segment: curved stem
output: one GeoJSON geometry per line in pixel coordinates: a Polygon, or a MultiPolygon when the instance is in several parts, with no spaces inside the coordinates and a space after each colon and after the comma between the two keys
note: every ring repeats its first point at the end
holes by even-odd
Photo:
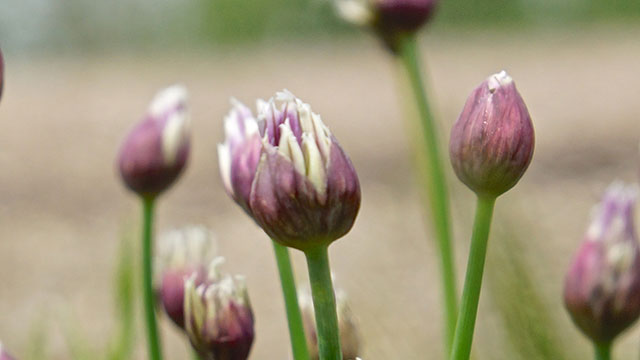
{"type": "Polygon", "coordinates": [[[457,313],[457,301],[456,280],[451,232],[449,201],[446,179],[440,154],[437,130],[429,105],[421,70],[418,48],[415,36],[408,35],[400,40],[399,57],[411,89],[420,119],[421,137],[414,140],[421,148],[424,158],[418,163],[420,179],[427,191],[429,205],[439,253],[444,301],[446,338],[447,350],[450,350],[455,330],[457,313]]]}
{"type": "Polygon", "coordinates": [[[143,293],[145,320],[147,332],[147,336],[149,356],[149,360],[162,360],[162,355],[155,311],[155,301],[152,280],[153,273],[152,262],[153,238],[152,240],[153,215],[155,198],[143,198],[143,244],[142,253],[143,259],[142,263],[143,267],[143,293]]]}
{"type": "Polygon", "coordinates": [[[463,292],[460,312],[457,324],[451,356],[451,360],[468,360],[470,355],[481,289],[484,266],[485,261],[491,222],[495,201],[495,197],[484,197],[478,196],[470,250],[463,292]]]}
{"type": "Polygon", "coordinates": [[[611,343],[605,343],[603,344],[596,344],[594,345],[595,355],[595,359],[598,360],[610,360],[611,358],[611,343]]]}
{"type": "Polygon", "coordinates": [[[319,247],[305,250],[312,292],[318,338],[319,356],[319,360],[342,360],[336,306],[335,296],[332,283],[327,246],[321,246],[319,247]]]}
{"type": "Polygon", "coordinates": [[[284,298],[289,330],[293,356],[294,360],[309,360],[310,356],[308,351],[297,295],[295,281],[288,249],[274,241],[272,241],[280,277],[281,285],[284,298]]]}

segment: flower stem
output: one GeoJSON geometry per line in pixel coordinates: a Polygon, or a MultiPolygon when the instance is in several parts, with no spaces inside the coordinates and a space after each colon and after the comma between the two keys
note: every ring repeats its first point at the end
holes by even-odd
{"type": "Polygon", "coordinates": [[[155,198],[150,197],[143,199],[143,246],[142,253],[143,259],[142,263],[143,267],[143,293],[145,320],[147,332],[148,348],[150,360],[162,360],[162,355],[155,311],[153,284],[152,283],[153,270],[152,265],[152,257],[153,241],[152,237],[153,217],[155,198]]]}
{"type": "Polygon", "coordinates": [[[598,360],[610,360],[611,358],[611,343],[603,343],[601,344],[596,344],[594,345],[595,355],[595,359],[598,360]]]}
{"type": "Polygon", "coordinates": [[[335,296],[332,283],[327,246],[321,246],[305,250],[312,292],[317,330],[319,353],[319,360],[342,360],[335,296]]]}
{"type": "Polygon", "coordinates": [[[457,324],[451,356],[451,360],[469,360],[480,295],[489,234],[493,211],[496,198],[478,196],[475,218],[472,235],[468,262],[462,298],[460,313],[457,324]]]}
{"type": "Polygon", "coordinates": [[[310,356],[308,350],[299,306],[297,296],[296,286],[288,249],[274,241],[273,242],[274,250],[279,272],[282,290],[284,298],[293,356],[294,360],[309,360],[310,356]]]}
{"type": "Polygon", "coordinates": [[[400,40],[400,48],[399,53],[401,64],[410,86],[420,119],[420,133],[423,138],[415,138],[416,146],[420,145],[423,158],[418,163],[420,179],[427,191],[429,205],[439,253],[444,301],[446,340],[447,350],[450,350],[455,330],[457,314],[457,301],[456,280],[451,232],[449,203],[446,179],[440,154],[437,130],[429,105],[422,76],[417,42],[414,35],[408,35],[400,40]]]}

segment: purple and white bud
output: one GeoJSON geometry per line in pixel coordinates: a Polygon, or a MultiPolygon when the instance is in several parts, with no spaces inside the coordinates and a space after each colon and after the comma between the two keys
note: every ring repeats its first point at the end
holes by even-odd
{"type": "Polygon", "coordinates": [[[181,86],[173,86],[163,90],[157,94],[150,106],[145,119],[133,128],[122,145],[118,161],[119,171],[127,187],[143,197],[155,197],[170,187],[182,172],[187,162],[190,149],[189,118],[187,110],[187,91],[181,86]]]}
{"type": "Polygon", "coordinates": [[[399,35],[408,34],[416,32],[429,21],[436,9],[439,0],[334,0],[339,15],[347,21],[356,25],[369,27],[379,34],[393,51],[397,46],[396,42],[399,35]]]}
{"type": "Polygon", "coordinates": [[[640,315],[640,251],[634,225],[634,209],[637,196],[637,188],[614,182],[607,190],[598,208],[586,233],[584,241],[575,257],[566,277],[564,295],[565,306],[578,328],[596,344],[606,344],[612,342],[614,338],[636,321],[640,315]]]}
{"type": "MultiPolygon", "coordinates": [[[[338,323],[342,355],[343,360],[356,360],[360,352],[361,343],[360,336],[356,321],[348,302],[348,299],[344,291],[336,290],[336,309],[338,317],[338,323]]],[[[311,360],[319,360],[319,352],[314,309],[311,295],[309,289],[298,292],[298,299],[304,326],[307,344],[311,360]]]]}
{"type": "Polygon", "coordinates": [[[193,275],[195,284],[200,285],[207,279],[208,265],[215,257],[216,249],[215,239],[209,230],[200,226],[190,226],[182,229],[172,231],[162,234],[159,238],[158,264],[159,274],[157,293],[164,310],[170,319],[179,327],[184,329],[184,294],[185,282],[193,275]]]}
{"type": "Polygon", "coordinates": [[[346,234],[352,227],[360,205],[360,188],[356,172],[351,162],[319,116],[311,111],[310,106],[285,90],[268,101],[259,100],[257,120],[248,108],[234,101],[234,107],[225,119],[226,141],[218,147],[221,173],[227,190],[233,197],[273,239],[286,246],[302,249],[321,244],[328,244],[346,234]]]}
{"type": "Polygon", "coordinates": [[[232,100],[233,108],[224,120],[225,136],[225,144],[218,144],[218,151],[220,171],[226,190],[232,197],[246,212],[250,213],[249,205],[251,189],[262,148],[261,136],[259,132],[258,124],[250,109],[236,100],[232,100]]]}
{"type": "MultiPolygon", "coordinates": [[[[186,332],[193,347],[203,360],[246,360],[249,355],[254,338],[254,319],[246,288],[244,277],[213,274],[203,284],[197,284],[194,274],[185,282],[185,297],[184,304],[186,332]]],[[[214,263],[212,272],[217,272],[214,263]]]]}
{"type": "Polygon", "coordinates": [[[318,114],[312,112],[310,106],[287,91],[282,91],[268,102],[259,101],[259,125],[263,139],[262,153],[253,184],[250,199],[250,207],[254,218],[273,239],[284,245],[302,250],[319,245],[327,245],[346,234],[352,227],[359,209],[361,197],[358,177],[351,162],[318,114]],[[282,103],[279,109],[275,101],[282,103]]]}
{"type": "Polygon", "coordinates": [[[1,49],[0,51],[0,99],[1,99],[3,91],[4,83],[4,61],[1,49]]]}
{"type": "Polygon", "coordinates": [[[14,356],[13,358],[5,349],[2,343],[0,341],[0,360],[14,360],[14,356]]]}
{"type": "Polygon", "coordinates": [[[467,100],[462,112],[452,129],[449,147],[451,162],[458,178],[479,196],[499,196],[514,186],[522,176],[530,164],[534,149],[534,131],[532,122],[526,106],[515,86],[514,80],[503,71],[489,77],[473,91],[467,100]]]}

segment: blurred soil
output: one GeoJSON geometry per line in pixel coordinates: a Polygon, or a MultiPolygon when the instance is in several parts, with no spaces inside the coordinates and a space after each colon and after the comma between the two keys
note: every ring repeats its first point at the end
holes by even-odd
{"type": "MultiPolygon", "coordinates": [[[[52,359],[68,359],[63,333],[76,326],[91,343],[103,346],[113,325],[112,275],[120,236],[136,230],[140,210],[133,196],[124,190],[113,167],[120,140],[141,116],[157,88],[176,82],[185,83],[192,96],[194,149],[191,163],[181,182],[160,200],[157,230],[201,222],[215,231],[228,271],[246,274],[257,321],[257,335],[253,359],[288,359],[289,349],[282,301],[270,242],[226,195],[218,174],[216,144],[222,140],[222,119],[228,110],[231,95],[252,106],[257,97],[265,98],[286,87],[318,111],[351,157],[361,178],[364,202],[354,230],[330,249],[338,286],[348,291],[362,330],[366,360],[441,359],[440,319],[437,259],[423,218],[411,169],[401,95],[396,92],[394,64],[372,39],[364,36],[355,41],[305,43],[212,51],[173,51],[151,54],[29,57],[6,54],[6,85],[0,111],[0,339],[17,354],[27,353],[30,337],[42,316],[46,319],[52,359]]],[[[427,35],[423,49],[431,72],[430,85],[436,95],[433,101],[443,134],[447,133],[471,90],[489,74],[505,69],[513,76],[531,112],[536,127],[537,147],[532,166],[519,185],[498,202],[496,228],[508,221],[526,243],[526,256],[537,285],[548,300],[558,333],[562,333],[578,356],[588,356],[589,345],[572,327],[562,308],[560,297],[564,272],[584,231],[591,207],[607,184],[614,179],[636,181],[640,132],[640,28],[601,28],[587,31],[509,34],[467,32],[427,35]]],[[[470,192],[456,181],[449,170],[461,284],[472,212],[470,192]]],[[[490,303],[492,295],[484,296],[476,341],[478,354],[488,359],[496,358],[494,345],[505,342],[498,317],[490,303]]],[[[163,327],[169,359],[187,359],[181,336],[168,323],[163,327]]],[[[619,354],[637,354],[638,331],[622,340],[619,354]]],[[[305,266],[300,254],[294,254],[299,281],[305,281],[305,266]]],[[[497,238],[489,247],[501,247],[497,238]]],[[[139,345],[145,339],[139,331],[139,345]]]]}

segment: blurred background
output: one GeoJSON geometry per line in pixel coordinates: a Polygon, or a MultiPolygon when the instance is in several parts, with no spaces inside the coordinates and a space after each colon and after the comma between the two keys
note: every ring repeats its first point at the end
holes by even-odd
{"type": "MultiPolygon", "coordinates": [[[[414,178],[394,62],[372,36],[337,20],[329,0],[116,0],[101,2],[86,0],[0,0],[0,44],[6,60],[6,79],[0,114],[0,340],[22,359],[74,359],[71,342],[100,354],[117,325],[114,304],[114,274],[122,238],[137,244],[139,209],[135,197],[124,190],[113,166],[117,150],[128,129],[141,118],[155,90],[178,81],[190,89],[194,145],[190,166],[179,183],[159,201],[157,232],[189,224],[205,224],[215,232],[228,271],[246,274],[257,323],[253,359],[288,359],[289,348],[285,317],[271,246],[264,235],[225,194],[218,173],[216,144],[222,140],[222,123],[231,95],[248,104],[287,87],[321,114],[354,162],[363,186],[363,206],[354,230],[330,249],[338,286],[347,291],[362,331],[364,360],[442,358],[439,279],[431,233],[425,225],[414,178]]],[[[445,149],[450,129],[471,90],[487,76],[504,68],[513,76],[533,118],[538,142],[532,166],[519,185],[498,201],[475,341],[476,359],[583,359],[590,355],[590,345],[571,324],[560,300],[564,274],[587,226],[591,208],[611,180],[637,181],[640,125],[640,1],[634,0],[443,0],[433,22],[421,38],[433,101],[445,149]]],[[[473,198],[448,169],[453,206],[460,286],[467,253],[473,198]]],[[[187,359],[185,339],[166,321],[163,326],[167,359],[187,359]]],[[[620,358],[638,357],[640,332],[636,329],[624,335],[613,355],[620,358]]],[[[304,260],[295,253],[295,265],[300,282],[306,282],[304,260]]],[[[136,358],[144,359],[144,337],[140,327],[136,358]]]]}

